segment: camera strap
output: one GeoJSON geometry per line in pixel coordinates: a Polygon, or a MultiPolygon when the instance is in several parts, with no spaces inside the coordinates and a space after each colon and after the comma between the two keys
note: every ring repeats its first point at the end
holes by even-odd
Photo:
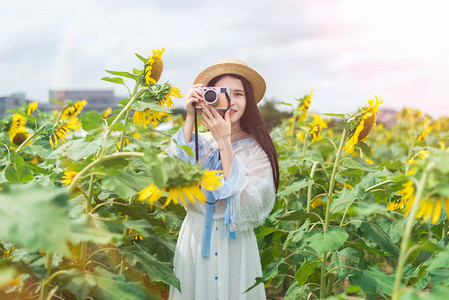
{"type": "MultiPolygon", "coordinates": [[[[195,125],[195,156],[196,162],[197,164],[199,160],[198,147],[198,124],[197,110],[195,109],[194,121],[195,125]]],[[[228,107],[225,111],[225,114],[230,108],[230,104],[231,100],[229,95],[226,91],[225,94],[225,95],[228,101],[228,107]]],[[[213,202],[206,201],[207,204],[212,205],[213,205],[219,201],[217,200],[216,200],[213,202]]],[[[220,158],[220,153],[219,155],[219,160],[220,158]]]]}

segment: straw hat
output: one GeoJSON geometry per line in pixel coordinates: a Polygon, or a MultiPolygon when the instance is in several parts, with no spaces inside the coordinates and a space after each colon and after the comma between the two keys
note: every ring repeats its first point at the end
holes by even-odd
{"type": "Polygon", "coordinates": [[[205,86],[214,78],[220,75],[227,74],[232,74],[239,75],[247,79],[252,86],[254,93],[255,99],[257,103],[261,101],[265,93],[266,89],[266,85],[264,80],[262,76],[242,61],[237,59],[231,58],[226,58],[218,61],[211,66],[202,71],[197,77],[194,82],[194,84],[202,83],[205,86]]]}

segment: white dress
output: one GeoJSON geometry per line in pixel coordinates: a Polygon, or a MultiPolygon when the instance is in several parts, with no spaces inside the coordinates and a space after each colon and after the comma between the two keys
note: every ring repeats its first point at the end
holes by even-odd
{"type": "MultiPolygon", "coordinates": [[[[273,207],[275,196],[275,190],[270,162],[266,154],[255,139],[251,138],[238,141],[232,144],[235,156],[232,162],[231,170],[227,178],[222,180],[223,184],[217,194],[233,196],[218,201],[214,206],[210,244],[209,257],[204,256],[206,212],[207,204],[189,203],[186,208],[187,213],[180,230],[174,258],[174,273],[180,281],[181,293],[175,287],[170,287],[170,300],[213,300],[266,299],[264,287],[262,283],[246,293],[243,292],[255,283],[255,278],[262,275],[258,246],[253,229],[263,223],[273,207]],[[229,225],[225,225],[225,213],[230,209],[231,221],[229,225]],[[230,238],[234,233],[235,239],[230,238]]],[[[199,162],[201,166],[208,165],[212,161],[221,165],[218,159],[218,147],[210,132],[199,134],[199,162]]],[[[182,145],[188,145],[194,150],[194,133],[190,143],[186,143],[183,132],[183,127],[174,135],[168,152],[194,164],[196,159],[187,155],[182,148],[176,146],[173,140],[182,145]]],[[[206,195],[208,191],[202,190],[206,195]]]]}

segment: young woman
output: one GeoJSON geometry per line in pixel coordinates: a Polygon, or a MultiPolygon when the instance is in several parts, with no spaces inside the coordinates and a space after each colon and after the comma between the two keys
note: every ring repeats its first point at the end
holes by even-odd
{"type": "MultiPolygon", "coordinates": [[[[198,300],[229,299],[265,299],[264,285],[260,284],[245,294],[244,292],[255,283],[255,278],[262,275],[258,246],[253,229],[262,224],[272,209],[279,182],[279,170],[276,152],[274,145],[256,104],[262,99],[266,88],[264,79],[255,71],[238,59],[225,59],[219,61],[199,74],[186,97],[187,118],[184,125],[172,138],[182,145],[188,145],[195,150],[195,136],[192,132],[194,125],[195,107],[202,107],[202,122],[210,131],[198,134],[199,165],[212,170],[223,170],[222,187],[218,190],[210,192],[203,190],[207,197],[207,204],[189,203],[186,208],[187,213],[179,234],[174,261],[174,271],[181,283],[181,292],[171,286],[170,299],[198,300]],[[230,88],[230,108],[223,114],[203,100],[201,85],[230,88]]],[[[174,155],[192,163],[197,162],[179,147],[174,151],[174,155]]]]}

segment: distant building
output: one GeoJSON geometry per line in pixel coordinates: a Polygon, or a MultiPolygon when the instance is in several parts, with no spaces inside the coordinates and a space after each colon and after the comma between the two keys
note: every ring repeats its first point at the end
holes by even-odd
{"type": "MultiPolygon", "coordinates": [[[[105,110],[109,107],[113,109],[118,108],[118,103],[121,100],[114,96],[114,90],[50,90],[49,95],[50,99],[58,100],[59,101],[70,100],[74,102],[81,100],[86,100],[88,104],[84,107],[83,111],[96,110],[97,112],[101,112],[105,110]]],[[[62,109],[61,105],[53,102],[53,109],[62,109]]]]}
{"type": "Polygon", "coordinates": [[[398,111],[393,109],[380,109],[378,113],[377,114],[377,123],[382,123],[385,125],[383,126],[389,127],[394,125],[396,121],[396,117],[398,113],[398,111]]]}
{"type": "Polygon", "coordinates": [[[23,103],[28,103],[32,101],[26,100],[26,99],[24,94],[11,94],[13,95],[9,96],[0,97],[0,117],[2,117],[6,115],[6,111],[10,109],[14,106],[21,107],[23,103]]]}

